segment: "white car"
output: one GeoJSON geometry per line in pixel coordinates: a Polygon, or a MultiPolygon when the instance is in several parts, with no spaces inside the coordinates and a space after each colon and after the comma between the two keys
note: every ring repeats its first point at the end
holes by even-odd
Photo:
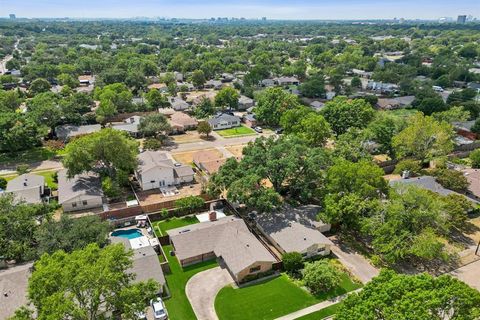
{"type": "Polygon", "coordinates": [[[161,298],[159,297],[155,299],[151,299],[150,304],[153,310],[154,318],[156,320],[163,320],[168,319],[168,314],[164,304],[161,298]]]}
{"type": "Polygon", "coordinates": [[[436,92],[444,92],[444,89],[442,87],[438,86],[432,86],[432,89],[436,92]]]}

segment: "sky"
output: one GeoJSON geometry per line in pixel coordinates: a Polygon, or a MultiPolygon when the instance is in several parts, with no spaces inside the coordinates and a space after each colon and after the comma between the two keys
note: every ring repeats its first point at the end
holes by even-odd
{"type": "Polygon", "coordinates": [[[15,14],[19,17],[63,17],[86,18],[118,18],[143,17],[191,18],[234,17],[257,18],[265,16],[269,19],[383,19],[399,18],[416,19],[436,19],[442,17],[455,17],[461,14],[471,15],[480,18],[480,0],[295,0],[202,0],[0,0],[0,17],[4,17],[11,13],[15,14]]]}

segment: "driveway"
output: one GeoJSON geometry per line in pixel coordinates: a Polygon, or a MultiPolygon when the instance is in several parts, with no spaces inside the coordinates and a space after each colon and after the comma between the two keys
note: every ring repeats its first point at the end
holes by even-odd
{"type": "Polygon", "coordinates": [[[450,274],[455,277],[471,286],[472,287],[478,290],[480,290],[480,261],[476,261],[476,262],[471,263],[453,271],[450,274]]]}
{"type": "Polygon", "coordinates": [[[336,239],[332,237],[331,239],[334,244],[331,248],[331,251],[335,254],[345,267],[351,271],[353,275],[354,275],[364,284],[370,281],[371,279],[379,274],[379,270],[372,266],[368,260],[354,250],[341,244],[336,239]]]}
{"type": "Polygon", "coordinates": [[[195,275],[187,282],[185,290],[191,305],[198,320],[218,320],[214,306],[215,298],[220,289],[230,284],[235,283],[228,271],[220,267],[216,267],[199,273],[195,275]]]}

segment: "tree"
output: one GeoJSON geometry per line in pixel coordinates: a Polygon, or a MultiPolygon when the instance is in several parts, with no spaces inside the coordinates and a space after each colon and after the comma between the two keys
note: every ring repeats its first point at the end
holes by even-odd
{"type": "Polygon", "coordinates": [[[1,190],[5,190],[7,186],[8,182],[4,177],[0,177],[0,188],[1,190]]]}
{"type": "Polygon", "coordinates": [[[113,178],[118,170],[130,172],[136,168],[137,164],[138,145],[136,141],[131,138],[124,133],[113,129],[107,128],[95,133],[90,134],[76,139],[67,144],[62,162],[66,169],[68,169],[68,175],[72,176],[93,170],[107,175],[113,178]]]}
{"type": "Polygon", "coordinates": [[[394,173],[397,174],[401,174],[406,171],[408,171],[409,172],[411,176],[417,176],[421,174],[422,167],[420,162],[416,160],[410,159],[405,159],[398,162],[398,163],[395,167],[394,173]]]}
{"type": "Polygon", "coordinates": [[[478,118],[475,122],[473,126],[471,128],[471,132],[473,132],[479,134],[480,134],[480,118],[478,118]]]}
{"type": "Polygon", "coordinates": [[[199,104],[197,104],[194,110],[195,117],[201,119],[207,118],[211,116],[216,113],[216,108],[210,99],[203,97],[199,104]]]}
{"type": "Polygon", "coordinates": [[[159,289],[159,284],[152,280],[133,284],[134,276],[126,271],[132,266],[132,252],[127,252],[122,244],[111,245],[102,249],[96,244],[90,244],[85,248],[68,253],[57,251],[50,255],[45,253],[35,264],[35,268],[29,280],[28,289],[28,298],[37,311],[37,319],[63,319],[67,318],[78,319],[103,319],[113,312],[120,314],[128,314],[128,318],[133,317],[133,313],[143,311],[148,300],[154,298],[159,289]]]}
{"type": "Polygon", "coordinates": [[[367,136],[372,140],[380,145],[378,152],[387,154],[392,157],[395,155],[394,149],[392,145],[392,139],[399,131],[405,127],[405,121],[401,120],[397,118],[380,113],[375,118],[368,126],[366,129],[367,131],[367,136]]]}
{"type": "Polygon", "coordinates": [[[295,109],[287,110],[281,117],[280,123],[286,134],[293,134],[306,141],[310,146],[321,146],[325,144],[331,133],[330,127],[322,115],[314,112],[310,109],[306,107],[299,107],[295,109]]]}
{"type": "Polygon", "coordinates": [[[354,76],[351,81],[351,86],[356,88],[360,88],[362,87],[362,83],[360,78],[358,76],[354,76]]]}
{"type": "Polygon", "coordinates": [[[390,270],[382,270],[380,274],[367,284],[361,292],[349,295],[335,314],[335,320],[348,320],[352,319],[365,320],[393,320],[422,319],[467,319],[472,320],[478,318],[480,311],[480,293],[476,290],[449,275],[444,275],[436,277],[427,274],[409,275],[402,275],[390,270]]]}
{"type": "Polygon", "coordinates": [[[299,89],[303,96],[310,98],[323,98],[325,95],[326,90],[325,89],[324,77],[320,74],[311,77],[299,86],[299,89]]]}
{"type": "Polygon", "coordinates": [[[30,149],[41,144],[41,139],[48,134],[48,128],[44,126],[40,126],[35,120],[20,113],[7,112],[3,113],[0,112],[0,151],[5,152],[11,152],[30,149]]]}
{"type": "Polygon", "coordinates": [[[144,136],[147,137],[153,136],[159,139],[167,135],[171,131],[171,127],[165,115],[158,113],[154,113],[156,114],[151,114],[146,116],[140,120],[140,123],[138,127],[139,132],[144,136]]]}
{"type": "Polygon", "coordinates": [[[282,201],[280,195],[274,190],[265,186],[260,176],[253,174],[249,174],[233,182],[228,189],[227,198],[234,202],[245,204],[248,208],[256,210],[260,212],[270,212],[279,206],[282,201]]]}
{"type": "Polygon", "coordinates": [[[436,121],[441,122],[443,121],[449,123],[458,122],[462,122],[467,121],[470,117],[470,112],[459,106],[454,106],[447,110],[442,112],[436,112],[432,114],[432,116],[436,121]]]}
{"type": "Polygon", "coordinates": [[[441,97],[437,96],[436,97],[423,99],[417,107],[418,110],[422,112],[426,115],[428,116],[435,112],[442,112],[448,110],[448,106],[446,105],[441,97]]]}
{"type": "Polygon", "coordinates": [[[100,105],[99,109],[104,108],[110,110],[114,110],[121,113],[130,111],[132,107],[132,100],[133,96],[127,86],[123,83],[114,83],[106,86],[102,88],[95,89],[94,96],[96,100],[100,101],[100,105]]]}
{"type": "Polygon", "coordinates": [[[197,128],[197,132],[202,135],[207,135],[205,136],[209,137],[209,135],[212,131],[212,128],[210,124],[206,121],[203,121],[199,123],[197,128]]]}
{"type": "Polygon", "coordinates": [[[329,124],[336,135],[344,134],[349,128],[357,128],[361,129],[366,127],[373,120],[375,112],[371,105],[362,99],[358,99],[350,100],[345,97],[337,97],[326,104],[321,112],[329,124]]]}
{"type": "Polygon", "coordinates": [[[61,109],[58,104],[58,100],[55,94],[51,92],[47,92],[43,93],[39,93],[27,103],[28,111],[27,115],[33,119],[40,125],[44,125],[50,128],[51,133],[53,133],[55,127],[59,124],[62,117],[62,113],[61,109]]]}
{"type": "Polygon", "coordinates": [[[233,110],[239,109],[238,108],[238,100],[240,96],[236,89],[235,89],[231,87],[225,87],[220,90],[215,97],[215,106],[223,110],[228,107],[228,109],[233,110]]]}
{"type": "Polygon", "coordinates": [[[341,280],[340,276],[340,272],[337,267],[327,260],[319,260],[311,263],[306,263],[303,272],[303,280],[306,286],[315,294],[329,291],[338,286],[341,280]]]}
{"type": "Polygon", "coordinates": [[[283,254],[282,259],[283,267],[286,272],[291,273],[295,273],[302,269],[304,265],[302,255],[298,252],[288,252],[283,254]]]}
{"type": "Polygon", "coordinates": [[[195,70],[192,74],[191,79],[192,83],[195,87],[200,88],[205,84],[206,80],[206,78],[204,72],[201,70],[195,70]]]}
{"type": "Polygon", "coordinates": [[[40,93],[44,93],[50,91],[51,86],[49,82],[45,79],[41,78],[40,78],[33,80],[29,88],[29,92],[33,95],[39,94],[40,93]]]}
{"type": "Polygon", "coordinates": [[[471,160],[471,164],[473,168],[480,168],[480,149],[476,149],[470,153],[469,158],[471,160]]]}
{"type": "Polygon", "coordinates": [[[21,103],[21,99],[19,94],[18,91],[13,90],[7,91],[1,90],[0,88],[0,112],[13,112],[19,107],[21,103]]]}
{"type": "Polygon", "coordinates": [[[78,249],[82,249],[91,243],[97,243],[100,247],[104,247],[108,242],[108,235],[110,228],[109,223],[101,220],[98,216],[88,216],[74,219],[62,214],[60,221],[49,221],[42,224],[35,232],[35,241],[39,244],[37,245],[38,257],[45,253],[52,254],[58,250],[62,250],[68,253],[78,249]]]}
{"type": "Polygon", "coordinates": [[[269,88],[262,92],[258,97],[257,101],[257,105],[254,109],[254,112],[258,121],[266,124],[266,125],[274,127],[279,125],[280,119],[284,112],[290,109],[293,109],[299,106],[298,98],[296,96],[285,91],[281,88],[269,88]]]}
{"type": "Polygon", "coordinates": [[[444,122],[438,122],[431,117],[422,115],[421,113],[417,113],[409,119],[409,125],[394,137],[392,143],[397,155],[401,157],[413,157],[421,161],[430,160],[435,157],[446,155],[453,150],[453,129],[451,125],[444,122]]]}
{"type": "Polygon", "coordinates": [[[150,107],[150,109],[166,108],[166,107],[170,106],[170,103],[165,95],[161,94],[159,90],[155,89],[150,89],[145,96],[148,104],[150,107]]]}
{"type": "Polygon", "coordinates": [[[183,213],[187,213],[187,214],[196,212],[198,210],[203,208],[205,204],[205,200],[203,198],[196,196],[187,196],[189,197],[182,198],[175,201],[175,206],[177,210],[183,213]]]}
{"type": "Polygon", "coordinates": [[[446,188],[457,192],[464,193],[468,190],[469,184],[467,179],[462,172],[456,170],[442,169],[438,169],[434,171],[434,175],[436,179],[436,181],[446,188]]]}
{"type": "Polygon", "coordinates": [[[71,88],[75,88],[79,86],[79,81],[71,75],[70,74],[62,73],[57,78],[60,84],[64,86],[67,86],[71,88]]]}

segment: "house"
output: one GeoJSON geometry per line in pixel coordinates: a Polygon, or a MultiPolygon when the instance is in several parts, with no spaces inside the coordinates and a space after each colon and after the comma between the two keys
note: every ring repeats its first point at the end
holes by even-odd
{"type": "Polygon", "coordinates": [[[238,110],[245,110],[249,108],[254,106],[254,100],[250,98],[243,95],[241,95],[238,100],[238,110]]]}
{"type": "Polygon", "coordinates": [[[277,77],[279,78],[274,78],[275,84],[281,86],[295,85],[299,85],[300,83],[300,81],[295,77],[277,77]]]}
{"type": "Polygon", "coordinates": [[[37,204],[41,203],[45,192],[45,178],[39,175],[27,173],[28,174],[23,174],[7,182],[6,192],[14,195],[15,199],[19,201],[23,201],[27,203],[33,204],[37,204]]]}
{"type": "Polygon", "coordinates": [[[175,113],[171,114],[169,119],[168,120],[171,126],[176,133],[181,133],[187,131],[185,130],[190,130],[195,129],[198,125],[198,121],[194,118],[183,112],[173,112],[175,113]]]}
{"type": "MultiPolygon", "coordinates": [[[[172,73],[171,73],[176,81],[183,81],[184,79],[184,75],[182,73],[175,71],[172,73]]],[[[165,78],[166,77],[168,73],[167,72],[163,72],[159,74],[160,79],[161,78],[165,78]]]]}
{"type": "Polygon", "coordinates": [[[123,123],[112,124],[111,127],[116,130],[124,131],[128,133],[133,137],[139,137],[140,133],[138,128],[142,117],[138,116],[133,116],[126,119],[125,119],[123,123]]]}
{"type": "Polygon", "coordinates": [[[101,125],[99,124],[95,124],[93,125],[83,125],[79,126],[73,125],[65,125],[59,126],[55,128],[55,133],[58,139],[62,140],[63,141],[67,141],[74,137],[75,137],[92,133],[97,132],[101,130],[101,125]]]}
{"type": "Polygon", "coordinates": [[[143,191],[169,186],[178,185],[184,183],[191,183],[194,179],[194,174],[193,170],[190,166],[178,164],[174,164],[166,152],[156,151],[145,151],[137,156],[138,162],[138,167],[135,173],[135,175],[143,191]]]}
{"type": "Polygon", "coordinates": [[[235,78],[236,77],[232,74],[228,73],[222,73],[221,77],[221,81],[224,82],[232,82],[235,78]]]}
{"type": "Polygon", "coordinates": [[[62,170],[58,172],[58,202],[62,205],[64,212],[101,208],[103,205],[103,191],[101,185],[101,181],[99,176],[93,173],[86,173],[69,178],[67,174],[67,170],[62,170]]]}
{"type": "Polygon", "coordinates": [[[241,122],[239,117],[225,113],[219,113],[214,116],[208,120],[208,122],[211,126],[213,130],[218,130],[227,129],[240,126],[240,122],[241,122]]]}
{"type": "Polygon", "coordinates": [[[190,108],[190,106],[187,102],[182,99],[178,97],[170,97],[169,100],[170,103],[172,108],[176,111],[182,111],[186,110],[190,108]]]}
{"type": "Polygon", "coordinates": [[[386,83],[371,81],[370,80],[367,84],[367,90],[369,90],[384,94],[388,94],[397,92],[399,88],[397,84],[386,83]]]}
{"type": "Polygon", "coordinates": [[[167,231],[169,236],[177,258],[182,267],[218,258],[227,269],[237,283],[247,282],[249,278],[261,275],[272,270],[272,266],[277,260],[250,231],[243,220],[235,217],[226,217],[218,220],[208,221],[167,231]]]}
{"type": "Polygon", "coordinates": [[[310,103],[310,107],[312,107],[316,112],[317,110],[317,112],[321,110],[325,105],[323,102],[319,101],[314,101],[310,103]]]}
{"type": "Polygon", "coordinates": [[[477,134],[471,131],[471,129],[474,125],[475,124],[475,120],[470,120],[472,121],[457,122],[453,122],[452,124],[457,134],[462,136],[471,140],[476,140],[477,136],[477,134]]]}
{"type": "Polygon", "coordinates": [[[262,80],[260,84],[261,84],[262,87],[272,87],[276,85],[276,83],[274,79],[265,79],[263,80],[262,80]]]}
{"type": "Polygon", "coordinates": [[[467,180],[469,184],[467,195],[477,200],[478,202],[480,199],[480,170],[478,169],[464,169],[462,171],[467,180]]]}
{"type": "Polygon", "coordinates": [[[402,96],[404,97],[388,98],[379,98],[377,103],[377,107],[381,109],[386,110],[396,109],[403,108],[412,104],[415,99],[415,96],[402,96]]]}
{"type": "Polygon", "coordinates": [[[455,80],[454,82],[453,80],[453,86],[457,88],[467,88],[467,82],[463,81],[459,81],[455,80]]]}
{"type": "Polygon", "coordinates": [[[369,72],[362,70],[353,68],[351,71],[352,74],[359,77],[368,79],[372,77],[373,73],[374,72],[369,72]]]}
{"type": "Polygon", "coordinates": [[[151,84],[147,87],[149,90],[153,90],[154,89],[158,90],[162,93],[168,93],[168,86],[166,84],[162,83],[154,83],[152,84],[151,84]]]}
{"type": "MultiPolygon", "coordinates": [[[[420,188],[429,190],[442,196],[447,196],[453,194],[461,195],[454,191],[445,188],[436,181],[434,177],[430,176],[419,176],[421,177],[409,178],[403,178],[394,180],[390,180],[389,183],[391,187],[397,187],[403,185],[414,185],[420,188]]],[[[477,203],[476,201],[470,198],[465,197],[475,203],[477,203]]]]}
{"type": "Polygon", "coordinates": [[[226,159],[220,157],[216,151],[210,150],[197,151],[197,152],[193,154],[193,163],[201,170],[205,172],[210,175],[214,173],[218,172],[219,168],[226,162],[226,159]]]}
{"type": "Polygon", "coordinates": [[[254,114],[250,113],[246,113],[248,114],[243,115],[242,120],[244,123],[250,127],[254,127],[257,126],[257,121],[254,114]]]}
{"type": "Polygon", "coordinates": [[[8,319],[14,316],[15,311],[21,307],[28,305],[28,280],[31,274],[33,267],[33,262],[29,263],[23,264],[8,268],[4,270],[0,270],[0,319],[8,319]]]}
{"type": "Polygon", "coordinates": [[[256,215],[256,223],[258,228],[280,252],[284,253],[293,252],[299,252],[306,258],[317,256],[324,256],[330,254],[331,247],[333,244],[322,232],[330,231],[330,225],[317,220],[317,215],[320,210],[320,206],[308,205],[296,208],[287,205],[271,214],[264,214],[256,215]]]}
{"type": "Polygon", "coordinates": [[[179,91],[187,91],[189,92],[195,90],[195,86],[191,83],[187,82],[177,82],[176,85],[178,89],[179,87],[179,91]]]}
{"type": "Polygon", "coordinates": [[[336,96],[336,92],[330,91],[328,92],[326,92],[326,98],[327,100],[331,100],[336,96]]]}
{"type": "Polygon", "coordinates": [[[223,83],[221,81],[215,80],[209,80],[205,83],[204,87],[207,88],[212,89],[219,90],[223,87],[223,83]]]}
{"type": "Polygon", "coordinates": [[[94,84],[95,82],[95,76],[91,75],[82,75],[78,77],[78,80],[80,84],[80,86],[89,86],[94,84]]]}
{"type": "Polygon", "coordinates": [[[473,82],[469,82],[471,83],[468,83],[468,88],[476,90],[479,92],[480,92],[480,83],[473,82]]]}
{"type": "Polygon", "coordinates": [[[113,244],[122,243],[127,251],[133,250],[132,265],[126,272],[135,275],[134,282],[141,282],[150,280],[154,280],[160,284],[160,290],[159,295],[163,292],[166,282],[159,260],[158,256],[154,249],[151,245],[142,246],[137,248],[133,248],[130,240],[126,238],[120,237],[110,236],[110,239],[113,244]]]}

